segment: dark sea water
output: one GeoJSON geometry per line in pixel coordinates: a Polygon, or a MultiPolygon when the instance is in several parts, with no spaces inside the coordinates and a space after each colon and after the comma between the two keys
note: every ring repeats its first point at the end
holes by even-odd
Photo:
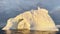
{"type": "Polygon", "coordinates": [[[0,34],[60,34],[60,31],[56,33],[57,32],[53,33],[50,33],[45,31],[41,31],[31,30],[0,30],[0,34]]]}

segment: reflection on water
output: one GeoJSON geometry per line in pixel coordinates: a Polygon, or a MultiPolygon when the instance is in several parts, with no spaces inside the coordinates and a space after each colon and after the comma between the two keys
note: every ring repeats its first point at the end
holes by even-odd
{"type": "Polygon", "coordinates": [[[29,30],[9,30],[5,31],[1,30],[0,33],[1,34],[56,34],[56,32],[55,32],[47,31],[49,32],[45,31],[41,31],[29,30]]]}

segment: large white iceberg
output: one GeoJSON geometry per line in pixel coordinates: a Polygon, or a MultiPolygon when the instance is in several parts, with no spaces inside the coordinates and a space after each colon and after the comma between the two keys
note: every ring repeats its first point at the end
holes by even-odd
{"type": "Polygon", "coordinates": [[[38,8],[37,10],[33,10],[24,12],[25,13],[20,14],[13,18],[11,18],[7,21],[7,25],[3,28],[3,30],[16,29],[23,29],[34,30],[47,31],[58,31],[58,28],[56,27],[54,22],[49,15],[47,10],[46,9],[38,8]]]}

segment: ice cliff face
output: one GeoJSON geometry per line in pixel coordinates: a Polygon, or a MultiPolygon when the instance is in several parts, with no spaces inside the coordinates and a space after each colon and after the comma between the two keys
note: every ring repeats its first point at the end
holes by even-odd
{"type": "Polygon", "coordinates": [[[47,31],[58,31],[58,30],[55,25],[53,21],[49,15],[47,10],[45,9],[44,9],[40,8],[42,9],[38,8],[37,10],[33,10],[24,12],[25,13],[20,14],[13,18],[11,18],[7,21],[7,25],[3,28],[3,30],[16,29],[23,29],[34,30],[47,31]]]}

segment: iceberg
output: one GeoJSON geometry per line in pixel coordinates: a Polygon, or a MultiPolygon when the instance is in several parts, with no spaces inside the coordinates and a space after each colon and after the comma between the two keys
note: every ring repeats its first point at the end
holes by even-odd
{"type": "Polygon", "coordinates": [[[58,29],[55,25],[54,21],[53,20],[48,13],[48,10],[41,8],[37,7],[39,8],[37,10],[33,10],[27,11],[21,14],[20,14],[13,18],[8,19],[7,24],[2,30],[17,29],[23,29],[34,30],[47,31],[58,31],[58,29]]]}

